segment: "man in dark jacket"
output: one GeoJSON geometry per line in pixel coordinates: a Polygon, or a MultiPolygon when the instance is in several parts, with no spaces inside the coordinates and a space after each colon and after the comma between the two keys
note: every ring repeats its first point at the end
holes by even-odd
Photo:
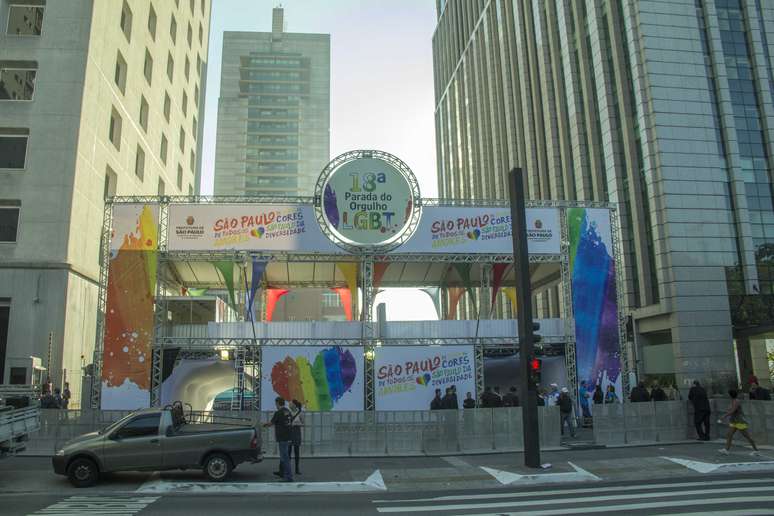
{"type": "Polygon", "coordinates": [[[519,398],[517,394],[517,390],[515,386],[511,386],[508,392],[504,395],[503,400],[503,406],[508,407],[519,407],[519,398]]]}
{"type": "Polygon", "coordinates": [[[435,389],[435,396],[431,402],[430,407],[431,410],[438,410],[442,408],[442,404],[441,389],[435,389]]]}
{"type": "Polygon", "coordinates": [[[651,400],[655,402],[666,401],[667,397],[665,391],[660,387],[658,383],[654,383],[651,392],[651,400]]]}
{"type": "Polygon", "coordinates": [[[557,404],[560,410],[560,416],[561,434],[564,435],[564,427],[566,423],[570,431],[571,436],[575,438],[575,430],[572,419],[573,404],[567,388],[562,388],[562,389],[557,399],[557,404]]]}
{"type": "Polygon", "coordinates": [[[463,408],[468,409],[475,408],[476,406],[476,402],[474,398],[472,397],[472,393],[467,391],[466,396],[466,397],[463,402],[463,408]]]}
{"type": "Polygon", "coordinates": [[[293,475],[290,463],[290,447],[292,436],[291,424],[292,422],[292,414],[285,405],[285,400],[278,396],[275,400],[276,410],[270,422],[264,424],[263,427],[275,427],[275,439],[279,447],[280,463],[280,471],[274,474],[280,476],[287,482],[293,482],[293,475]]]}
{"type": "Polygon", "coordinates": [[[767,401],[771,401],[771,396],[769,391],[758,384],[755,383],[751,385],[750,394],[750,399],[752,400],[767,401]]]}
{"type": "Polygon", "coordinates": [[[451,387],[448,387],[444,396],[441,402],[441,409],[452,409],[456,410],[459,408],[456,397],[451,387]]]}
{"type": "Polygon", "coordinates": [[[496,406],[496,395],[492,391],[491,386],[485,386],[485,392],[481,395],[480,399],[480,403],[482,408],[492,408],[496,406]]]}
{"type": "Polygon", "coordinates": [[[651,401],[650,395],[645,387],[644,382],[640,382],[637,386],[632,389],[630,396],[630,402],[647,402],[651,401]]]}
{"type": "Polygon", "coordinates": [[[689,392],[688,398],[694,408],[694,422],[698,437],[698,440],[710,441],[710,415],[711,411],[710,406],[705,389],[700,385],[699,381],[695,380],[689,392]]]}

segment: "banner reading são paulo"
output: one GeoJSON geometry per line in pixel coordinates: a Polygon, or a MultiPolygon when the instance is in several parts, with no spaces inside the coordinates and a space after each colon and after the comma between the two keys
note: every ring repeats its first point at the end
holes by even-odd
{"type": "Polygon", "coordinates": [[[399,410],[428,410],[436,389],[441,389],[442,395],[447,387],[455,386],[460,406],[468,391],[476,397],[474,352],[472,346],[442,346],[437,347],[419,346],[395,346],[377,348],[375,358],[375,400],[376,410],[386,411],[399,410]]]}
{"type": "Polygon", "coordinates": [[[313,206],[307,205],[282,205],[236,204],[215,205],[201,204],[174,204],[169,206],[169,216],[168,249],[172,251],[183,250],[225,250],[312,251],[331,254],[344,252],[322,233],[315,218],[313,206]]]}
{"type": "MultiPolygon", "coordinates": [[[[438,206],[424,208],[421,220],[413,236],[403,245],[396,250],[397,253],[454,253],[477,254],[509,254],[513,252],[511,233],[511,217],[509,208],[469,207],[450,207],[438,206]]],[[[559,210],[555,208],[528,208],[526,212],[528,247],[530,254],[560,254],[560,219],[559,210]]]]}

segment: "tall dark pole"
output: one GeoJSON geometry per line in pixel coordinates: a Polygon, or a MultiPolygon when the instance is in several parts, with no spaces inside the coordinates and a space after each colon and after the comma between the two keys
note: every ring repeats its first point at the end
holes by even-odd
{"type": "Polygon", "coordinates": [[[509,192],[510,196],[514,265],[516,281],[518,333],[520,354],[521,400],[523,419],[523,435],[525,466],[535,468],[540,467],[540,453],[536,385],[532,379],[531,362],[534,357],[531,295],[525,203],[522,169],[516,168],[509,173],[509,192]]]}

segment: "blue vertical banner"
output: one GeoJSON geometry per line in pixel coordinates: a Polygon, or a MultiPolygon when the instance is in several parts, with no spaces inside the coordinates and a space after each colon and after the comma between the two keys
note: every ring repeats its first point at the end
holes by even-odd
{"type": "Polygon", "coordinates": [[[253,257],[252,261],[251,284],[247,295],[246,312],[246,320],[250,321],[254,321],[254,312],[253,307],[256,293],[260,285],[267,266],[267,261],[258,259],[257,257],[253,257]]]}

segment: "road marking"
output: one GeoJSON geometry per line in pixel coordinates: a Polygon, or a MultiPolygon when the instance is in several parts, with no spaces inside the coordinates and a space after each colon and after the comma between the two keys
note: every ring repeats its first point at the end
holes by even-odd
{"type": "MultiPolygon", "coordinates": [[[[461,504],[377,507],[377,511],[387,513],[452,511],[463,510],[486,509],[509,508],[515,505],[519,507],[549,505],[562,505],[582,503],[619,501],[620,500],[629,500],[635,495],[638,499],[653,498],[662,498],[712,494],[716,495],[723,494],[760,493],[760,486],[749,486],[745,487],[721,489],[702,489],[682,491],[628,494],[546,499],[536,500],[524,500],[504,502],[461,504]]],[[[705,502],[714,501],[714,499],[700,498],[705,502]]],[[[532,496],[541,496],[538,492],[532,496]]],[[[774,496],[767,498],[774,501],[774,496]]],[[[597,511],[599,506],[595,507],[597,511]]],[[[692,503],[696,503],[695,499],[692,503]]]]}
{"type": "MultiPolygon", "coordinates": [[[[523,515],[536,516],[558,516],[572,514],[597,514],[607,512],[615,512],[635,510],[655,509],[673,507],[681,507],[703,505],[726,505],[765,502],[774,502],[774,496],[754,496],[706,500],[702,499],[682,500],[615,505],[611,505],[583,508],[552,509],[546,510],[522,512],[502,512],[482,514],[471,514],[467,516],[519,516],[523,515]]],[[[774,512],[761,509],[751,509],[740,511],[734,511],[733,514],[746,515],[770,515],[774,512]]],[[[716,514],[710,511],[706,511],[697,514],[707,515],[716,514]]]]}
{"type": "Polygon", "coordinates": [[[774,510],[758,509],[747,509],[743,510],[728,510],[716,511],[708,510],[710,511],[692,512],[688,513],[684,512],[664,514],[661,516],[769,516],[774,514],[774,510]]]}
{"type": "Polygon", "coordinates": [[[160,498],[151,496],[140,497],[136,496],[73,496],[33,513],[35,515],[86,515],[90,514],[99,515],[120,515],[131,516],[141,511],[160,498]]]}
{"type": "Polygon", "coordinates": [[[329,493],[338,492],[342,493],[383,491],[387,489],[380,471],[376,470],[365,481],[319,482],[255,482],[233,483],[197,482],[184,482],[166,481],[159,479],[149,481],[140,486],[135,492],[139,493],[187,493],[191,494],[234,493],[329,493]]]}
{"type": "Polygon", "coordinates": [[[669,457],[660,457],[666,460],[682,465],[697,472],[707,474],[705,473],[721,472],[725,473],[732,472],[757,471],[774,470],[774,461],[749,462],[741,463],[709,463],[693,460],[669,457]]]}
{"type": "Polygon", "coordinates": [[[482,466],[481,468],[492,476],[499,482],[504,485],[509,485],[515,483],[527,483],[531,484],[552,483],[572,482],[595,481],[601,481],[599,477],[570,462],[567,463],[575,470],[574,472],[552,473],[534,474],[524,475],[482,466]]]}
{"type": "MultiPolygon", "coordinates": [[[[408,503],[431,502],[458,501],[489,499],[524,498],[543,496],[566,495],[590,493],[598,493],[600,488],[596,486],[573,489],[560,489],[540,491],[480,494],[450,495],[427,498],[411,499],[391,499],[373,500],[373,503],[408,503]]],[[[707,487],[717,485],[727,486],[742,485],[747,486],[761,484],[774,488],[774,479],[736,479],[734,480],[699,480],[690,482],[651,484],[638,486],[604,486],[605,493],[619,492],[673,489],[699,487],[707,487]]]]}
{"type": "Polygon", "coordinates": [[[445,456],[440,458],[453,466],[462,468],[467,467],[472,467],[472,465],[460,458],[455,456],[445,456]]]}

